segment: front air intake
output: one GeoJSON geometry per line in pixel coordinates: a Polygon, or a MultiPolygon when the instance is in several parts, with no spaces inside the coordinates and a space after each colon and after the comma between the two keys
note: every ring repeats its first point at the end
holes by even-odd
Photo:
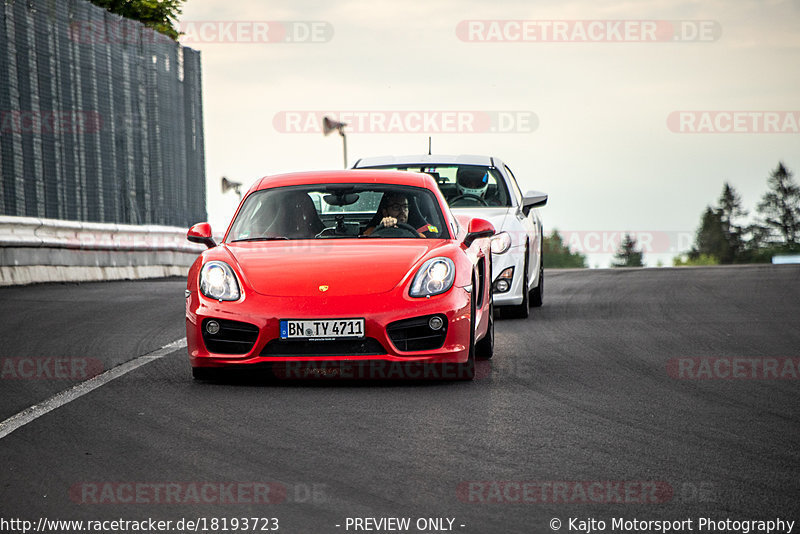
{"type": "Polygon", "coordinates": [[[257,326],[247,323],[229,320],[210,318],[203,320],[201,327],[203,340],[208,351],[212,353],[225,354],[245,354],[252,350],[258,337],[259,331],[257,326]]]}
{"type": "Polygon", "coordinates": [[[424,316],[397,321],[389,324],[387,328],[387,333],[390,339],[397,349],[404,352],[431,350],[441,348],[445,341],[448,325],[446,316],[438,314],[424,316]],[[437,330],[432,328],[431,323],[437,325],[438,321],[430,321],[435,317],[440,318],[442,327],[437,330]]]}

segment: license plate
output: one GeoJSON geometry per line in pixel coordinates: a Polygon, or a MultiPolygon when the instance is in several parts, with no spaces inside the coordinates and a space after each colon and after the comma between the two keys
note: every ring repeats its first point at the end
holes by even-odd
{"type": "Polygon", "coordinates": [[[356,318],[354,319],[323,319],[317,320],[311,319],[295,320],[289,319],[280,321],[280,335],[281,339],[325,339],[348,338],[364,338],[364,318],[356,318]]]}

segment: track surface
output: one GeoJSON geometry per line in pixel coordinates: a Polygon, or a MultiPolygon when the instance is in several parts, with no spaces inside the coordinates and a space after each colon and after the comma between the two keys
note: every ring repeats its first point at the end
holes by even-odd
{"type": "MultiPolygon", "coordinates": [[[[716,519],[800,518],[800,380],[678,380],[669,375],[668,361],[688,357],[800,357],[800,266],[749,266],[729,268],[547,271],[545,304],[527,320],[498,320],[495,359],[480,363],[473,383],[348,383],[344,382],[200,383],[191,380],[184,348],[137,369],[37,419],[0,440],[0,518],[103,519],[277,517],[283,533],[344,533],[346,517],[405,517],[416,518],[449,516],[457,533],[550,532],[550,519],[559,518],[566,533],[569,517],[604,519],[610,532],[610,519],[685,519],[705,517],[716,519]],[[124,488],[127,483],[192,483],[275,483],[287,493],[279,504],[252,504],[246,494],[233,504],[125,502],[80,502],[88,488],[124,488]],[[672,491],[644,504],[623,495],[623,503],[607,502],[614,494],[600,493],[601,503],[583,499],[573,483],[566,502],[551,492],[524,502],[480,502],[503,484],[466,485],[470,481],[535,482],[540,486],[564,481],[624,481],[650,481],[672,491]]],[[[107,369],[183,337],[183,280],[172,280],[45,286],[0,289],[2,336],[0,359],[45,357],[94,358],[107,369]]],[[[75,383],[64,379],[11,379],[0,379],[0,421],[75,383]]],[[[511,490],[501,501],[519,497],[511,490]]]]}

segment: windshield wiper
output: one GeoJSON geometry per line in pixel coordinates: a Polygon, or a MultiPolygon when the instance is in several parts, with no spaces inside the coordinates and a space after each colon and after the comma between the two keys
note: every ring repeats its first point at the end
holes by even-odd
{"type": "Polygon", "coordinates": [[[289,238],[285,236],[263,236],[259,237],[255,237],[237,239],[230,241],[233,242],[259,241],[285,240],[289,240],[289,238]]]}

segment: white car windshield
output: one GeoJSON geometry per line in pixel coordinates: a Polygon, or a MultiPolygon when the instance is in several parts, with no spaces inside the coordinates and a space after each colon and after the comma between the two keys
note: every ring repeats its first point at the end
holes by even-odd
{"type": "Polygon", "coordinates": [[[462,165],[450,164],[446,165],[424,164],[402,164],[404,165],[383,166],[379,168],[383,169],[419,172],[429,174],[435,178],[442,192],[451,208],[498,207],[511,207],[510,195],[503,178],[498,170],[492,167],[473,165],[462,165]]]}

